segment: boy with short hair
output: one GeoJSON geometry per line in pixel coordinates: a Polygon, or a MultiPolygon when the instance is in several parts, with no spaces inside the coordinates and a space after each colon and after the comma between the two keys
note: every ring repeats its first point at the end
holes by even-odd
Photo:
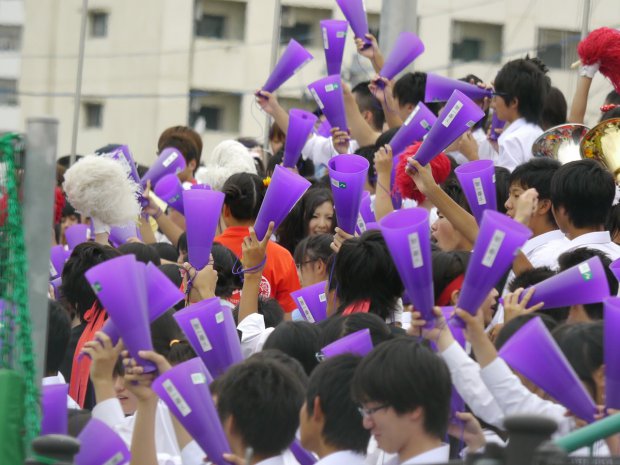
{"type": "Polygon", "coordinates": [[[168,128],[161,133],[158,142],[158,154],[164,149],[169,147],[178,149],[186,160],[186,169],[177,174],[182,183],[186,183],[196,184],[194,177],[196,171],[200,165],[202,146],[203,146],[201,136],[191,128],[186,126],[174,126],[168,128]]]}

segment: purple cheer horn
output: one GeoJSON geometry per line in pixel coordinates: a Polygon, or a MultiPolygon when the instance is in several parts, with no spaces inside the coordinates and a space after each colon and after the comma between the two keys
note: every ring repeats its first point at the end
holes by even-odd
{"type": "Polygon", "coordinates": [[[420,102],[417,105],[394,135],[389,144],[392,149],[393,158],[404,152],[406,147],[417,141],[422,140],[436,122],[437,118],[429,108],[424,103],[420,102]]]}
{"type": "Polygon", "coordinates": [[[620,258],[619,258],[615,260],[610,264],[609,268],[612,272],[618,281],[620,281],[620,258]]]}
{"type": "Polygon", "coordinates": [[[488,97],[492,97],[493,91],[459,80],[449,78],[431,73],[427,73],[424,102],[441,102],[449,100],[454,91],[457,90],[471,99],[478,100],[488,97]]]}
{"type": "Polygon", "coordinates": [[[368,191],[364,190],[362,193],[362,197],[360,205],[360,209],[357,220],[355,232],[360,235],[368,229],[367,225],[370,223],[376,223],[376,219],[375,216],[371,197],[368,191]]]}
{"type": "MultiPolygon", "coordinates": [[[[486,210],[483,214],[479,232],[474,247],[465,275],[458,301],[457,307],[475,315],[491,290],[508,270],[520,249],[532,234],[530,229],[505,215],[492,210],[486,210]]],[[[455,315],[454,320],[455,324],[463,326],[463,321],[455,315]]]]}
{"type": "Polygon", "coordinates": [[[346,114],[343,95],[341,79],[339,75],[331,75],[318,80],[307,86],[315,101],[329,122],[332,127],[336,127],[345,132],[348,128],[346,118],[346,114]]]}
{"type": "Polygon", "coordinates": [[[495,170],[493,160],[474,160],[459,166],[455,169],[455,173],[477,223],[481,221],[483,212],[488,209],[493,210],[497,210],[497,197],[495,183],[495,170]]]}
{"type": "Polygon", "coordinates": [[[364,0],[335,0],[350,25],[356,38],[361,39],[364,43],[364,48],[371,46],[371,42],[365,37],[369,32],[365,5],[364,4],[364,0]]]}
{"type": "Polygon", "coordinates": [[[114,258],[101,263],[91,268],[85,272],[85,276],[100,301],[117,329],[119,334],[132,357],[147,371],[153,371],[157,368],[150,362],[139,357],[137,353],[141,350],[153,351],[149,321],[146,276],[146,265],[137,261],[134,255],[130,254],[114,258]]]}
{"type": "Polygon", "coordinates": [[[617,337],[618,329],[620,326],[620,298],[616,297],[609,297],[604,300],[604,354],[605,376],[605,403],[608,408],[620,409],[620,349],[617,337]]]}
{"type": "Polygon", "coordinates": [[[328,168],[338,225],[344,231],[350,234],[354,233],[360,208],[361,201],[369,167],[369,163],[367,159],[358,155],[348,154],[335,156],[328,161],[328,168]]]}
{"type": "Polygon", "coordinates": [[[301,152],[311,133],[318,118],[314,114],[304,110],[298,109],[291,109],[289,112],[289,121],[284,148],[283,167],[293,168],[296,166],[301,154],[301,152]]]}
{"type": "MultiPolygon", "coordinates": [[[[529,308],[544,301],[544,308],[555,308],[576,305],[582,305],[602,302],[611,295],[604,267],[597,255],[585,261],[565,270],[533,286],[535,290],[528,304],[529,308]]],[[[530,288],[523,290],[521,296],[525,295],[530,288]]]]}
{"type": "Polygon", "coordinates": [[[72,250],[77,246],[82,243],[89,241],[92,237],[92,231],[89,225],[83,224],[77,224],[67,228],[65,231],[65,236],[69,249],[72,250]]]}
{"type": "Polygon", "coordinates": [[[503,359],[513,368],[526,377],[578,417],[589,422],[593,422],[596,406],[566,358],[542,321],[540,317],[535,317],[520,328],[503,346],[499,352],[499,356],[503,359]]]}
{"type": "Polygon", "coordinates": [[[61,276],[58,277],[50,281],[50,285],[53,287],[55,300],[60,300],[63,296],[61,289],[62,289],[61,284],[62,286],[62,280],[61,276]]]}
{"type": "Polygon", "coordinates": [[[80,443],[80,448],[79,452],[75,457],[75,465],[125,465],[130,462],[131,456],[129,449],[123,439],[110,427],[102,421],[92,417],[77,437],[80,443]]]}
{"type": "Polygon", "coordinates": [[[186,162],[184,156],[177,148],[171,147],[165,147],[160,153],[156,161],[155,162],[144,175],[141,180],[141,184],[144,189],[147,185],[147,181],[150,181],[152,186],[156,185],[163,176],[170,174],[176,175],[186,168],[186,162]]]}
{"type": "Polygon", "coordinates": [[[111,227],[109,235],[109,240],[114,247],[118,247],[127,242],[129,238],[134,237],[140,239],[141,237],[140,233],[135,223],[131,222],[121,227],[111,227]]]}
{"type": "Polygon", "coordinates": [[[127,145],[122,145],[108,154],[101,154],[116,161],[122,165],[129,178],[137,184],[140,184],[140,178],[138,174],[137,167],[131,152],[127,145]]]}
{"type": "Polygon", "coordinates": [[[290,450],[299,464],[300,465],[311,465],[315,464],[318,460],[312,453],[308,451],[301,445],[299,440],[295,439],[289,447],[290,450]]]}
{"type": "Polygon", "coordinates": [[[172,413],[197,443],[208,457],[210,461],[218,465],[230,465],[223,458],[223,453],[230,453],[230,448],[209,389],[210,374],[199,358],[194,358],[175,366],[155,379],[152,384],[152,389],[166,404],[172,413]]]}
{"type": "Polygon", "coordinates": [[[422,208],[413,208],[394,211],[379,221],[381,232],[407,292],[411,299],[415,310],[420,312],[424,320],[430,325],[435,317],[433,312],[434,300],[430,238],[429,214],[427,210],[422,208]]]}
{"type": "Polygon", "coordinates": [[[465,348],[466,343],[466,339],[465,334],[463,328],[454,324],[452,318],[455,308],[452,306],[447,306],[443,307],[440,307],[444,317],[451,332],[454,338],[458,343],[461,347],[465,348]]]}
{"type": "Polygon", "coordinates": [[[323,45],[328,75],[339,75],[341,71],[342,62],[346,36],[348,25],[347,21],[339,20],[329,19],[320,21],[323,38],[323,45]]]}
{"type": "Polygon", "coordinates": [[[484,113],[480,107],[468,97],[458,90],[454,90],[447,103],[441,112],[436,122],[431,128],[414,157],[421,165],[426,165],[433,158],[441,152],[477,122],[484,117],[484,113]]]}
{"type": "Polygon", "coordinates": [[[266,82],[263,86],[262,90],[272,93],[276,90],[294,74],[309,61],[313,59],[313,56],[300,44],[296,40],[291,39],[286,48],[266,82]]]}
{"type": "Polygon", "coordinates": [[[271,221],[275,222],[274,232],[290,212],[299,200],[312,184],[308,180],[286,168],[280,166],[276,166],[268,188],[254,224],[254,229],[259,240],[262,240],[267,232],[268,226],[271,221]]]}
{"type": "Polygon", "coordinates": [[[357,355],[364,356],[374,349],[370,334],[370,330],[366,328],[352,333],[337,340],[322,348],[321,352],[325,358],[328,358],[346,353],[351,353],[357,355]]]}
{"type": "Polygon", "coordinates": [[[183,194],[184,189],[179,179],[176,174],[168,174],[160,178],[154,188],[155,195],[161,199],[167,204],[184,215],[183,194]]]}
{"type": "Polygon", "coordinates": [[[214,297],[191,305],[182,310],[175,313],[174,318],[187,337],[190,344],[212,374],[216,377],[224,373],[230,366],[243,360],[238,333],[231,312],[226,308],[222,307],[219,298],[214,297]]]}
{"type": "Polygon", "coordinates": [[[64,266],[70,255],[70,251],[66,249],[63,245],[56,245],[51,247],[50,254],[50,277],[54,279],[62,275],[62,273],[64,266]]]}
{"type": "Polygon", "coordinates": [[[494,141],[498,141],[499,135],[496,131],[496,129],[503,129],[504,127],[506,122],[499,119],[496,112],[493,112],[490,132],[489,139],[494,141]]]}
{"type": "Polygon", "coordinates": [[[324,137],[331,137],[331,125],[327,119],[325,118],[320,124],[315,131],[317,135],[324,137]]]}
{"type": "MultiPolygon", "coordinates": [[[[413,33],[405,31],[398,36],[391,51],[378,75],[390,81],[399,73],[403,70],[420,55],[424,52],[425,48],[423,43],[417,35],[413,33]]],[[[383,81],[379,81],[379,85],[383,85],[383,81]]]]}
{"type": "Polygon", "coordinates": [[[211,249],[219,221],[225,196],[222,192],[200,189],[191,189],[183,191],[183,201],[186,223],[186,229],[189,263],[199,271],[209,263],[211,249]]]}
{"type": "Polygon", "coordinates": [[[291,296],[297,304],[301,314],[304,319],[309,322],[314,323],[327,319],[327,306],[326,289],[327,281],[323,281],[318,283],[311,285],[290,293],[291,296]]]}
{"type": "Polygon", "coordinates": [[[190,189],[197,189],[208,190],[212,190],[210,185],[206,184],[199,183],[191,186],[190,189]]]}
{"type": "Polygon", "coordinates": [[[42,415],[40,436],[52,434],[66,435],[68,430],[67,396],[69,387],[68,384],[55,384],[51,385],[46,385],[42,387],[42,394],[41,405],[42,415]]]}

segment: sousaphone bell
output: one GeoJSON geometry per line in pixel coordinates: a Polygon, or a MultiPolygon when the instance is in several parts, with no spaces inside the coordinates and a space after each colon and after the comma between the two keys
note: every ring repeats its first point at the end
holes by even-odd
{"type": "Polygon", "coordinates": [[[617,183],[620,180],[620,118],[613,118],[600,123],[593,128],[585,135],[580,144],[581,150],[581,155],[583,159],[594,159],[602,163],[613,175],[617,183]]]}
{"type": "Polygon", "coordinates": [[[537,138],[532,147],[532,152],[535,157],[544,157],[558,160],[562,165],[574,161],[581,159],[580,148],[580,143],[589,130],[589,128],[581,124],[563,124],[551,128],[546,131],[537,138]]]}

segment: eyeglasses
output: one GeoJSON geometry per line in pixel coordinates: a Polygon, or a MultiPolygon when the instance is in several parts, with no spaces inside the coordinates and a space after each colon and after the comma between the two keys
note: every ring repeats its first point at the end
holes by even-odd
{"type": "Polygon", "coordinates": [[[302,263],[298,263],[297,262],[296,267],[299,271],[304,265],[315,262],[319,260],[319,258],[316,258],[314,259],[309,260],[305,261],[300,262],[302,263]]]}
{"type": "Polygon", "coordinates": [[[505,99],[508,99],[510,95],[509,93],[503,92],[493,91],[492,96],[492,97],[496,97],[499,96],[505,99]]]}
{"type": "Polygon", "coordinates": [[[364,418],[371,416],[380,410],[389,408],[391,406],[387,404],[384,404],[379,406],[370,408],[361,407],[361,406],[357,408],[360,415],[364,418]]]}

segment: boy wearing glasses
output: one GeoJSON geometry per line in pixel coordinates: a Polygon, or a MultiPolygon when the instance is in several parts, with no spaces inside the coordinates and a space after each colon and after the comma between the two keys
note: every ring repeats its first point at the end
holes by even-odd
{"type": "Polygon", "coordinates": [[[404,465],[442,463],[449,461],[449,446],[442,441],[446,434],[450,412],[451,380],[447,366],[439,357],[413,339],[407,338],[399,338],[382,343],[366,356],[358,367],[352,381],[353,397],[361,406],[360,412],[363,418],[363,426],[370,431],[381,449],[388,453],[396,453],[397,457],[389,461],[387,465],[404,465]]]}

